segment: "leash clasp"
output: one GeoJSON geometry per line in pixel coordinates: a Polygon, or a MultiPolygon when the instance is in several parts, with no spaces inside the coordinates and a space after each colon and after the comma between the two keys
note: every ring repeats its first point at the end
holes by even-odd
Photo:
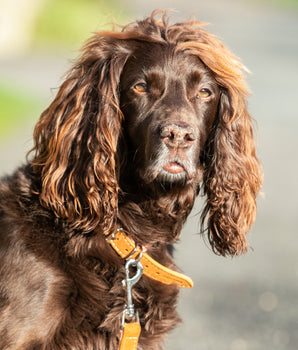
{"type": "Polygon", "coordinates": [[[143,267],[140,261],[142,255],[142,251],[139,256],[138,259],[130,259],[126,262],[125,266],[126,274],[126,279],[122,281],[123,285],[126,287],[127,293],[127,304],[123,313],[123,318],[122,323],[124,326],[125,316],[127,316],[130,318],[133,318],[135,315],[134,305],[132,301],[132,289],[133,285],[137,283],[141,277],[143,273],[143,267]],[[130,277],[130,267],[136,267],[136,272],[134,276],[130,277]]]}

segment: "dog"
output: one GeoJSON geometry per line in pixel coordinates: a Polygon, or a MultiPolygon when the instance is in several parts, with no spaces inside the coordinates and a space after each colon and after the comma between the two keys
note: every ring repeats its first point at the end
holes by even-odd
{"type": "Polygon", "coordinates": [[[123,325],[140,324],[140,333],[126,349],[162,350],[166,335],[180,320],[175,308],[180,287],[191,287],[191,280],[179,273],[173,259],[173,245],[177,240],[199,192],[205,194],[205,204],[202,210],[201,231],[208,239],[214,252],[221,256],[245,254],[249,246],[246,236],[256,217],[256,197],[262,185],[262,168],[256,155],[252,121],[247,109],[247,91],[244,66],[215,36],[206,31],[199,21],[170,24],[166,13],[156,11],[149,17],[124,27],[119,31],[98,32],[84,45],[81,56],[69,71],[52,103],[42,114],[34,129],[34,145],[26,163],[0,182],[0,349],[27,350],[106,350],[125,349],[120,335],[123,325]],[[126,253],[116,246],[124,243],[126,253]]]}

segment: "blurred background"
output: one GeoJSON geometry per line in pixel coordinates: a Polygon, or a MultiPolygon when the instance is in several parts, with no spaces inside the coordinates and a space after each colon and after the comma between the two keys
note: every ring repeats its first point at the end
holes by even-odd
{"type": "Polygon", "coordinates": [[[30,149],[33,126],[41,113],[50,103],[63,79],[63,75],[79,52],[80,47],[93,31],[109,28],[112,22],[123,24],[149,15],[154,8],[173,8],[172,21],[180,21],[193,15],[201,21],[211,23],[208,29],[219,37],[241,59],[251,72],[248,78],[252,94],[249,103],[250,112],[257,122],[256,132],[258,152],[265,171],[264,196],[259,198],[258,218],[248,238],[253,249],[244,256],[232,259],[215,256],[199,233],[199,215],[202,199],[197,200],[197,205],[187,223],[176,251],[176,259],[182,270],[193,278],[195,285],[193,289],[181,292],[179,310],[184,322],[170,336],[165,349],[174,350],[188,349],[193,350],[298,350],[298,344],[298,119],[298,0],[182,0],[6,0],[0,0],[0,176],[7,174],[24,161],[26,152],[30,149]]]}

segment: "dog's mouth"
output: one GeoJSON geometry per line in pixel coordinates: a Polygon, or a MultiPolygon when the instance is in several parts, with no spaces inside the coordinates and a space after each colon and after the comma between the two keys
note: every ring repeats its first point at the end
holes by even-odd
{"type": "Polygon", "coordinates": [[[175,159],[176,160],[172,160],[168,161],[162,165],[158,174],[156,180],[164,184],[166,183],[173,184],[175,183],[178,184],[184,185],[190,177],[189,170],[188,172],[187,166],[180,161],[175,159]]]}
{"type": "Polygon", "coordinates": [[[162,160],[159,156],[147,167],[142,167],[139,173],[144,182],[148,184],[154,181],[159,183],[166,184],[166,183],[179,185],[184,186],[188,181],[192,181],[196,176],[197,172],[197,168],[193,162],[189,158],[181,159],[181,157],[175,157],[162,160]]]}
{"type": "Polygon", "coordinates": [[[172,162],[169,162],[163,166],[163,170],[171,174],[179,174],[186,171],[182,165],[175,161],[170,161],[172,162]]]}

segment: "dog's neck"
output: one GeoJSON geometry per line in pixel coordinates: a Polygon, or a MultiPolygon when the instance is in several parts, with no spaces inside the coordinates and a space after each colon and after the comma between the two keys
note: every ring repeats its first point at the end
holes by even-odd
{"type": "Polygon", "coordinates": [[[189,184],[184,187],[173,187],[168,191],[162,191],[155,186],[147,187],[143,187],[143,189],[138,189],[138,196],[131,193],[121,194],[119,200],[119,208],[118,219],[121,226],[127,229],[136,241],[140,240],[144,243],[149,244],[153,244],[157,242],[173,243],[178,239],[183,225],[193,206],[197,193],[197,186],[189,184]]]}

